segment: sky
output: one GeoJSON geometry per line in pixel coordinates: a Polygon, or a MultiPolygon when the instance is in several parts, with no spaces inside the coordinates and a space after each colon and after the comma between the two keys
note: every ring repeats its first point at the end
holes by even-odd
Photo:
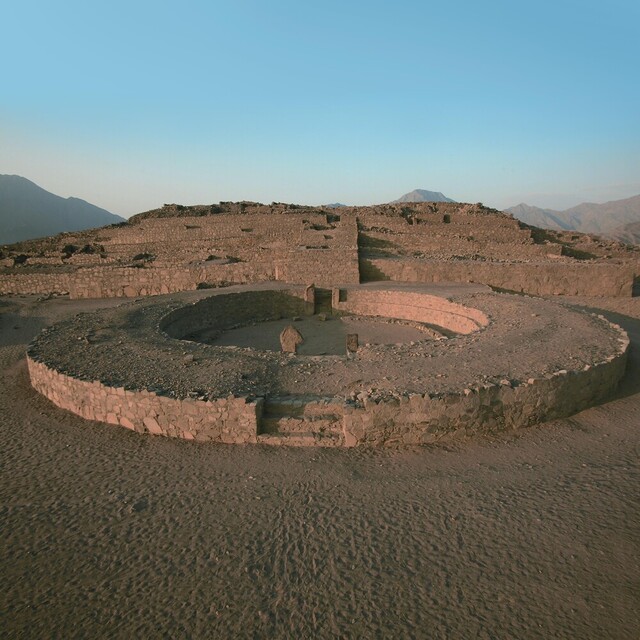
{"type": "Polygon", "coordinates": [[[440,191],[453,199],[504,208],[521,202],[560,209],[585,201],[602,202],[640,194],[640,4],[639,0],[469,1],[321,1],[258,0],[155,2],[137,1],[0,0],[2,73],[0,81],[0,173],[22,175],[60,196],[77,196],[124,217],[168,203],[207,204],[225,200],[283,201],[317,205],[332,202],[360,205],[387,202],[417,188],[440,191]]]}

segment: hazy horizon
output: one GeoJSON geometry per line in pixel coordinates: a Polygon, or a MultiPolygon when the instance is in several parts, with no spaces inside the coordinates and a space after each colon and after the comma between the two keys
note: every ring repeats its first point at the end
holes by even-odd
{"type": "Polygon", "coordinates": [[[0,173],[22,175],[53,194],[78,197],[125,217],[172,202],[195,204],[228,200],[283,201],[314,205],[336,202],[359,205],[387,202],[417,188],[438,191],[457,201],[481,202],[500,209],[522,203],[561,210],[582,203],[623,199],[640,193],[640,88],[634,80],[640,49],[637,33],[640,5],[633,2],[542,2],[526,6],[503,2],[442,4],[326,1],[320,5],[289,2],[187,2],[174,7],[116,1],[100,7],[72,1],[54,4],[37,1],[6,6],[3,16],[6,29],[0,48],[6,62],[0,106],[0,173]]]}

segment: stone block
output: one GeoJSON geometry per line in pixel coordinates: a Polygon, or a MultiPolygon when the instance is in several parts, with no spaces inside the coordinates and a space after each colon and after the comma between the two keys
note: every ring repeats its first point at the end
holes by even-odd
{"type": "Polygon", "coordinates": [[[120,416],[119,421],[120,425],[126,428],[131,430],[135,430],[135,425],[127,418],[128,417],[120,416]]]}
{"type": "Polygon", "coordinates": [[[283,352],[296,353],[298,345],[304,342],[303,337],[297,329],[292,325],[289,325],[284,328],[280,335],[280,343],[283,352]]]}
{"type": "Polygon", "coordinates": [[[155,418],[148,416],[143,419],[143,423],[149,432],[156,435],[161,435],[163,432],[160,426],[155,418]]]}

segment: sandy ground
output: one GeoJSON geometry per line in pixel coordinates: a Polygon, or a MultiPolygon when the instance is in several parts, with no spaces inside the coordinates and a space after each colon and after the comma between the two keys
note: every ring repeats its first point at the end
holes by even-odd
{"type": "MultiPolygon", "coordinates": [[[[349,317],[329,317],[323,322],[318,322],[318,316],[300,317],[294,321],[289,318],[242,327],[224,332],[210,343],[222,346],[250,347],[264,350],[281,351],[280,334],[286,326],[292,325],[302,334],[304,342],[298,346],[297,353],[304,355],[344,355],[346,350],[346,339],[348,334],[358,334],[359,345],[372,344],[379,345],[405,343],[428,339],[436,339],[439,335],[434,331],[421,330],[411,323],[394,322],[379,318],[349,317]]],[[[206,331],[203,336],[195,339],[206,339],[206,331]]]]}
{"type": "Polygon", "coordinates": [[[90,423],[58,409],[30,389],[23,355],[26,344],[44,325],[77,312],[118,302],[17,299],[0,298],[0,637],[13,638],[640,638],[640,360],[640,300],[581,301],[613,311],[607,315],[630,331],[633,347],[629,371],[616,400],[576,416],[494,439],[470,440],[455,446],[396,450],[328,450],[204,445],[140,435],[111,426],[90,423]]]}

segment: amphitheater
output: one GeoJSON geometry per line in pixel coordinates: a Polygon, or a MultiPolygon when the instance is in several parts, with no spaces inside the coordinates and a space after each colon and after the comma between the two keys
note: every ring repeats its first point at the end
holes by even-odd
{"type": "Polygon", "coordinates": [[[190,207],[171,205],[135,217],[124,224],[5,247],[0,272],[0,294],[134,299],[120,306],[78,316],[45,329],[29,347],[27,359],[32,386],[60,407],[91,420],[107,422],[141,432],[202,441],[327,446],[423,444],[470,434],[500,432],[571,414],[609,398],[624,374],[629,342],[624,330],[602,317],[563,303],[553,296],[633,296],[639,265],[638,249],[579,234],[548,232],[522,225],[509,216],[481,206],[437,203],[330,209],[244,202],[190,207]],[[294,325],[305,339],[297,353],[283,353],[277,340],[281,330],[294,325]],[[346,337],[356,337],[357,347],[346,350],[346,337]]]}

